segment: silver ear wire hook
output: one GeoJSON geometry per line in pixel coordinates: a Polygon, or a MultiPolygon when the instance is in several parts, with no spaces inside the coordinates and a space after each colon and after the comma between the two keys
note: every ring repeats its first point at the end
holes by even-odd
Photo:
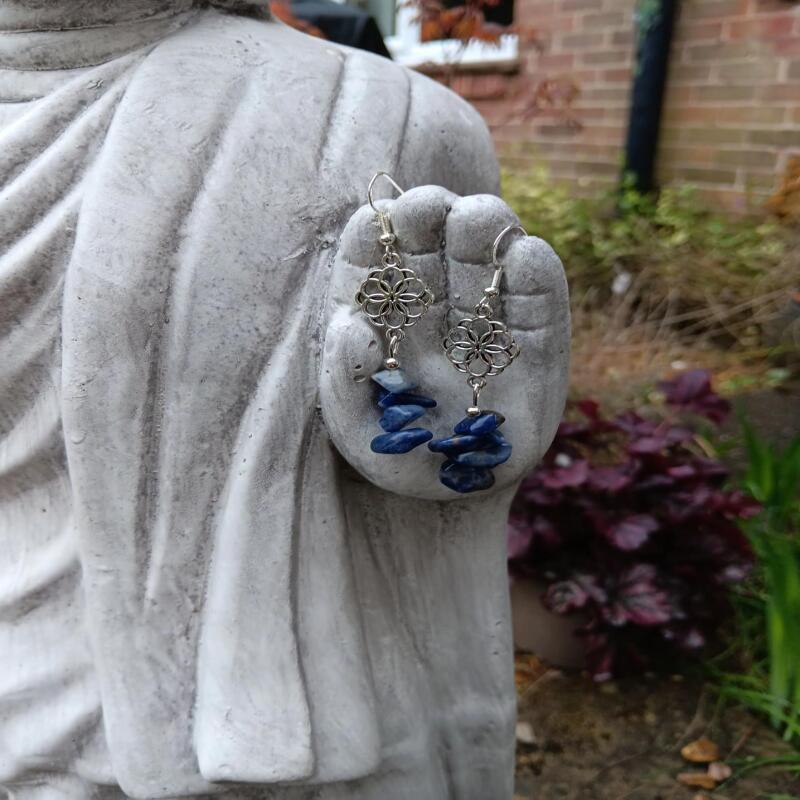
{"type": "Polygon", "coordinates": [[[378,171],[372,178],[368,186],[368,200],[369,204],[374,211],[380,215],[380,211],[374,204],[372,193],[374,185],[379,178],[382,177],[386,178],[400,195],[404,194],[404,191],[386,171],[378,171]]]}
{"type": "Polygon", "coordinates": [[[503,275],[504,267],[499,263],[498,256],[498,250],[501,243],[505,236],[513,231],[518,231],[527,237],[527,232],[521,225],[515,224],[506,227],[496,238],[493,245],[492,254],[492,263],[495,269],[492,281],[489,287],[484,290],[486,295],[491,296],[495,296],[499,293],[500,283],[503,275]]]}
{"type": "Polygon", "coordinates": [[[387,172],[383,171],[378,171],[372,178],[368,186],[368,200],[369,204],[377,216],[380,227],[382,232],[381,243],[385,245],[393,243],[395,239],[388,213],[377,208],[374,203],[372,193],[373,187],[378,178],[382,177],[386,178],[401,196],[404,192],[401,188],[387,172]]]}

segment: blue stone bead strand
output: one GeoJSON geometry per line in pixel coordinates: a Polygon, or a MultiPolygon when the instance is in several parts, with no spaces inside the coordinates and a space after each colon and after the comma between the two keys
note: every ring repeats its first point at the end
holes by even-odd
{"type": "Polygon", "coordinates": [[[449,488],[457,492],[465,494],[490,488],[494,484],[495,480],[492,468],[506,462],[511,456],[512,446],[498,430],[505,420],[503,415],[495,411],[486,411],[479,415],[466,417],[455,426],[453,436],[429,442],[428,446],[431,451],[445,455],[447,459],[440,469],[440,481],[449,488]]]}
{"type": "Polygon", "coordinates": [[[436,406],[436,401],[426,396],[412,393],[417,387],[400,368],[382,370],[372,375],[372,380],[380,387],[378,406],[384,413],[378,422],[386,433],[373,437],[370,447],[373,452],[384,454],[403,454],[432,439],[433,434],[428,430],[420,427],[406,428],[405,426],[423,416],[428,409],[436,406]]]}

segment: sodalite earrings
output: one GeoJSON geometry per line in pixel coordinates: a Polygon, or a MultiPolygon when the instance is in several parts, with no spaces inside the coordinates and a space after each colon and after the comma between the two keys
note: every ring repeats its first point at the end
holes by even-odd
{"type": "Polygon", "coordinates": [[[472,405],[466,409],[467,416],[454,427],[454,436],[430,442],[428,446],[433,452],[445,454],[446,460],[440,470],[440,481],[449,488],[463,494],[490,488],[495,480],[492,469],[510,459],[512,447],[498,430],[506,418],[498,412],[489,410],[482,411],[479,405],[480,394],[487,384],[487,378],[499,375],[519,355],[519,348],[505,324],[493,318],[494,311],[490,302],[499,295],[503,269],[498,259],[498,249],[505,236],[514,230],[527,234],[521,226],[513,225],[504,229],[495,240],[492,253],[494,276],[474,310],[474,316],[462,319],[448,332],[443,345],[448,358],[456,369],[465,374],[473,392],[472,405]]]}
{"type": "Polygon", "coordinates": [[[375,212],[381,230],[379,241],[384,250],[380,266],[372,267],[357,291],[355,301],[373,325],[385,332],[388,350],[383,369],[370,376],[379,388],[377,405],[383,411],[379,423],[385,433],[375,436],[370,445],[373,452],[387,454],[405,454],[426,441],[430,450],[447,457],[440,470],[440,480],[447,487],[459,493],[469,493],[490,488],[495,481],[492,469],[510,459],[512,447],[498,430],[506,418],[497,411],[480,409],[479,400],[488,378],[498,375],[519,355],[519,348],[504,322],[494,319],[492,302],[499,294],[503,268],[498,259],[498,249],[505,236],[513,231],[527,232],[518,225],[509,226],[500,233],[493,244],[492,257],[494,277],[474,309],[474,315],[460,320],[447,334],[443,344],[447,357],[456,369],[465,374],[472,391],[472,405],[466,409],[467,416],[454,427],[454,436],[432,441],[433,434],[423,427],[405,427],[423,416],[428,408],[436,407],[436,401],[428,396],[412,393],[418,387],[401,368],[397,354],[406,330],[422,318],[434,300],[433,295],[412,269],[405,267],[395,245],[396,239],[388,214],[373,204],[372,190],[376,180],[384,176],[401,195],[402,190],[386,172],[378,172],[367,187],[369,204],[375,212]]]}
{"type": "Polygon", "coordinates": [[[432,439],[433,434],[427,429],[419,427],[409,428],[404,427],[423,416],[428,408],[436,406],[435,400],[426,396],[412,393],[417,386],[400,367],[397,355],[399,346],[405,336],[405,329],[414,325],[426,312],[434,299],[432,293],[411,269],[403,266],[401,257],[395,246],[396,238],[388,215],[373,204],[372,189],[378,177],[385,177],[399,193],[404,192],[386,172],[378,172],[372,179],[368,188],[368,202],[376,213],[381,231],[379,241],[384,250],[380,265],[370,269],[367,277],[359,287],[355,300],[373,325],[385,331],[389,355],[384,361],[384,369],[372,375],[372,379],[379,387],[378,406],[384,412],[378,422],[386,433],[374,437],[371,442],[372,452],[387,454],[403,454],[432,439]]]}

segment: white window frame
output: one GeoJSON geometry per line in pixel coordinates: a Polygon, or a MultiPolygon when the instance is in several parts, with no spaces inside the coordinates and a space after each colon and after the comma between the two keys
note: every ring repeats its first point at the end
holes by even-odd
{"type": "Polygon", "coordinates": [[[512,62],[518,59],[518,36],[514,34],[504,34],[497,45],[478,41],[471,41],[464,47],[463,43],[454,39],[421,42],[421,24],[413,18],[419,13],[416,9],[404,3],[396,11],[396,33],[392,36],[386,37],[385,42],[394,60],[403,65],[411,67],[418,67],[430,64],[477,66],[483,67],[495,64],[512,62]]]}

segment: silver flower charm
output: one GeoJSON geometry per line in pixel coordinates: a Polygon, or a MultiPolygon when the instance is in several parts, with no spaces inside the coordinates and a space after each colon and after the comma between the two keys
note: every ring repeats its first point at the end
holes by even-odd
{"type": "Polygon", "coordinates": [[[359,288],[355,300],[375,326],[395,330],[410,326],[423,316],[435,298],[427,287],[416,275],[413,270],[398,266],[391,265],[371,270],[359,288]]]}
{"type": "Polygon", "coordinates": [[[483,317],[477,317],[470,319],[463,319],[448,332],[444,345],[448,358],[458,370],[475,378],[483,378],[500,374],[519,355],[519,347],[504,323],[483,317]]]}

